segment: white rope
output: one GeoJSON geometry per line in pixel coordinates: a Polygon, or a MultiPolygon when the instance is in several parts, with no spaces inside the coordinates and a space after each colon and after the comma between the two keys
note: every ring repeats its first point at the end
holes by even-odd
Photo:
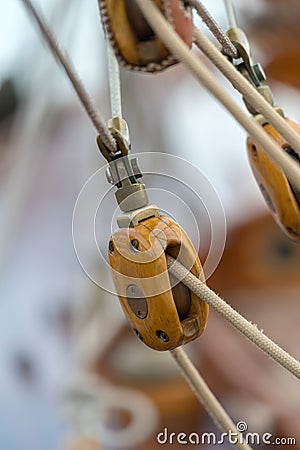
{"type": "Polygon", "coordinates": [[[216,312],[224,318],[235,328],[246,337],[254,344],[269,356],[276,362],[297,378],[300,379],[300,362],[293,357],[275,343],[254,325],[237,312],[206,285],[203,283],[178,262],[167,254],[167,261],[170,273],[180,280],[193,292],[206,303],[212,307],[216,312]]]}
{"type": "Polygon", "coordinates": [[[205,35],[196,28],[194,29],[195,43],[201,50],[232,84],[247,100],[250,104],[266,118],[272,126],[278,130],[281,135],[285,138],[296,152],[300,155],[300,137],[289,125],[281,115],[277,113],[275,109],[264,99],[250,82],[244,78],[242,74],[230,63],[206,37],[205,35]]]}
{"type": "Polygon", "coordinates": [[[77,95],[82,105],[94,126],[100,135],[104,143],[111,152],[116,152],[117,148],[116,143],[106,126],[104,121],[97,111],[92,101],[83,84],[76,73],[66,53],[61,51],[54,35],[46,23],[30,0],[21,0],[32,18],[33,18],[40,30],[44,39],[52,53],[63,68],[72,84],[77,95]]]}
{"type": "MultiPolygon", "coordinates": [[[[299,165],[286,154],[279,145],[274,142],[261,126],[248,116],[245,111],[236,104],[230,96],[219,84],[199,58],[190,52],[188,47],[173,29],[171,25],[167,22],[155,4],[150,0],[136,0],[139,6],[150,25],[166,46],[178,59],[184,63],[197,79],[233,116],[248,132],[258,143],[270,157],[284,172],[296,189],[300,189],[300,170],[299,165]]],[[[300,152],[300,142],[296,133],[298,148],[300,152]]],[[[288,142],[296,149],[292,142],[288,142]]]]}
{"type": "Polygon", "coordinates": [[[233,3],[233,0],[224,0],[225,6],[226,11],[230,28],[235,28],[237,27],[237,23],[236,18],[235,11],[233,3]]]}
{"type": "Polygon", "coordinates": [[[122,118],[122,107],[121,94],[120,71],[119,64],[112,48],[107,38],[106,44],[107,43],[108,67],[108,73],[110,90],[111,112],[113,118],[116,117],[122,118]]]}
{"type": "Polygon", "coordinates": [[[227,433],[227,437],[234,436],[235,447],[243,450],[247,449],[250,450],[251,448],[244,440],[242,434],[240,434],[232,420],[207,385],[185,352],[182,348],[176,348],[178,349],[171,350],[170,353],[180,369],[182,374],[188,382],[194,392],[207,412],[222,432],[227,433]]]}

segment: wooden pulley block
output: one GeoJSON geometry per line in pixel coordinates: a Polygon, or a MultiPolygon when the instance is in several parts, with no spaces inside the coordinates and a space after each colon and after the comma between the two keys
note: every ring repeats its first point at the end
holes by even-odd
{"type": "Polygon", "coordinates": [[[208,306],[183,284],[169,275],[166,259],[166,253],[175,258],[196,276],[205,282],[201,265],[197,254],[189,238],[176,222],[167,217],[162,216],[146,219],[134,227],[121,229],[112,235],[109,245],[109,260],[112,270],[114,282],[120,302],[134,332],[147,346],[160,351],[170,350],[194,340],[205,330],[208,314],[208,306]]]}
{"type": "MultiPolygon", "coordinates": [[[[170,53],[145,20],[137,4],[136,0],[98,0],[102,22],[108,38],[119,62],[128,69],[132,70],[148,72],[158,72],[178,62],[170,53]]],[[[191,48],[193,40],[193,25],[191,12],[190,8],[186,6],[184,0],[154,0],[164,16],[187,45],[191,48]]]]}
{"type": "MultiPolygon", "coordinates": [[[[276,166],[263,149],[256,144],[253,139],[249,137],[247,143],[249,157],[251,166],[261,191],[272,214],[278,224],[287,235],[293,240],[299,242],[300,240],[300,192],[294,187],[291,184],[282,170],[276,166]]],[[[292,149],[286,141],[269,123],[264,126],[265,131],[279,144],[285,152],[289,153],[292,157],[300,163],[300,159],[296,152],[292,149]]],[[[286,119],[287,123],[300,135],[300,128],[293,120],[286,119]]]]}

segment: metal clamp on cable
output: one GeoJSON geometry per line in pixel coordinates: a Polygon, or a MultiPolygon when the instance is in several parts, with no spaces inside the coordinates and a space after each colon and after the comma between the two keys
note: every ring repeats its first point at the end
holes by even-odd
{"type": "Polygon", "coordinates": [[[133,227],[143,220],[152,217],[160,217],[160,210],[154,205],[149,205],[148,195],[144,184],[136,181],[143,176],[139,167],[137,158],[129,156],[130,146],[130,140],[128,127],[126,121],[120,118],[113,118],[108,121],[108,127],[117,144],[117,152],[113,153],[109,151],[103,142],[100,136],[96,139],[101,152],[109,163],[106,174],[108,182],[116,186],[117,190],[115,194],[118,204],[124,213],[118,217],[117,221],[120,228],[133,227]]]}
{"type": "MultiPolygon", "coordinates": [[[[228,29],[227,34],[230,40],[236,48],[238,52],[239,58],[232,61],[235,66],[242,74],[257,90],[271,106],[275,106],[274,98],[270,87],[264,83],[266,80],[266,75],[260,63],[255,63],[252,58],[251,53],[250,46],[246,35],[242,29],[236,27],[228,29]]],[[[254,116],[260,113],[244,98],[243,98],[248,111],[254,116]]],[[[284,116],[283,112],[280,108],[278,111],[284,116]]]]}
{"type": "Polygon", "coordinates": [[[99,134],[97,138],[97,143],[100,150],[105,159],[110,162],[114,160],[123,156],[127,156],[130,150],[130,142],[129,131],[128,126],[125,120],[121,118],[116,117],[111,119],[107,122],[107,126],[109,131],[116,142],[117,146],[117,152],[111,152],[103,141],[102,137],[99,134]]]}

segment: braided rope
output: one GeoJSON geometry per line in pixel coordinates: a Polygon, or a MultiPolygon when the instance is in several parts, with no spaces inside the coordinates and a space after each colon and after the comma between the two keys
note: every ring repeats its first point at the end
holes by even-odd
{"type": "Polygon", "coordinates": [[[122,118],[122,103],[120,75],[120,71],[119,64],[116,57],[114,52],[108,39],[107,38],[106,46],[107,44],[108,68],[108,74],[110,90],[111,114],[113,118],[115,117],[122,118]]]}
{"type": "Polygon", "coordinates": [[[236,48],[209,12],[202,3],[198,0],[188,0],[188,4],[196,10],[199,15],[221,45],[225,53],[229,56],[233,58],[238,58],[238,52],[236,48]]]}
{"type": "Polygon", "coordinates": [[[251,447],[246,443],[244,441],[242,434],[240,434],[232,420],[217,399],[201,376],[200,374],[182,348],[176,348],[178,349],[171,350],[170,353],[180,369],[182,374],[187,381],[201,403],[216,425],[221,430],[229,436],[235,436],[234,443],[233,445],[237,448],[243,450],[251,450],[251,447]]]}
{"type": "Polygon", "coordinates": [[[237,23],[234,6],[233,4],[233,0],[224,0],[226,12],[227,14],[229,25],[231,28],[235,28],[237,27],[237,23]]]}
{"type": "Polygon", "coordinates": [[[218,314],[224,318],[236,329],[276,362],[297,378],[300,379],[300,362],[298,361],[269,338],[253,324],[251,323],[234,309],[207,286],[202,282],[171,256],[167,255],[167,261],[170,273],[180,280],[193,292],[206,303],[214,309],[218,314]]]}

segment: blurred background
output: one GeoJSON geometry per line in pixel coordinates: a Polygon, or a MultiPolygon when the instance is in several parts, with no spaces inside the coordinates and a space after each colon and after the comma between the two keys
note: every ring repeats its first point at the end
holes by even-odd
{"type": "MultiPolygon", "coordinates": [[[[0,26],[0,396],[0,448],[12,450],[95,449],[159,449],[155,436],[167,426],[173,432],[209,432],[215,428],[178,374],[168,355],[155,353],[136,340],[124,319],[117,298],[97,287],[87,276],[78,262],[72,240],[72,216],[77,197],[86,180],[105,163],[95,145],[95,132],[81,108],[68,81],[53,59],[18,0],[1,3],[0,26]]],[[[228,237],[223,259],[207,283],[286,349],[299,358],[299,329],[300,249],[286,239],[270,217],[250,169],[246,153],[246,133],[202,88],[180,64],[159,75],[136,74],[121,70],[124,116],[130,126],[133,152],[164,152],[184,158],[199,167],[213,185],[220,197],[226,214],[228,237]]],[[[300,447],[300,403],[299,384],[261,354],[211,312],[208,326],[202,338],[188,347],[188,351],[210,386],[236,421],[245,420],[251,431],[297,438],[300,447]]],[[[300,6],[297,0],[240,0],[236,2],[239,23],[248,33],[255,58],[264,66],[277,102],[290,118],[300,121],[300,65],[299,32],[300,6]]],[[[66,48],[80,76],[104,117],[108,119],[110,114],[105,45],[96,1],[62,0],[39,0],[38,4],[54,30],[62,47],[66,48]]],[[[227,24],[223,1],[203,1],[225,30],[227,24]]],[[[215,72],[221,83],[242,106],[240,96],[215,72]]],[[[188,228],[185,215],[177,211],[176,219],[184,228],[188,228]]],[[[106,246],[109,235],[103,232],[102,241],[106,246]]],[[[196,18],[196,23],[206,32],[204,25],[196,18]]],[[[91,252],[97,268],[97,255],[91,252]]],[[[203,254],[209,243],[203,242],[203,254]]]]}

